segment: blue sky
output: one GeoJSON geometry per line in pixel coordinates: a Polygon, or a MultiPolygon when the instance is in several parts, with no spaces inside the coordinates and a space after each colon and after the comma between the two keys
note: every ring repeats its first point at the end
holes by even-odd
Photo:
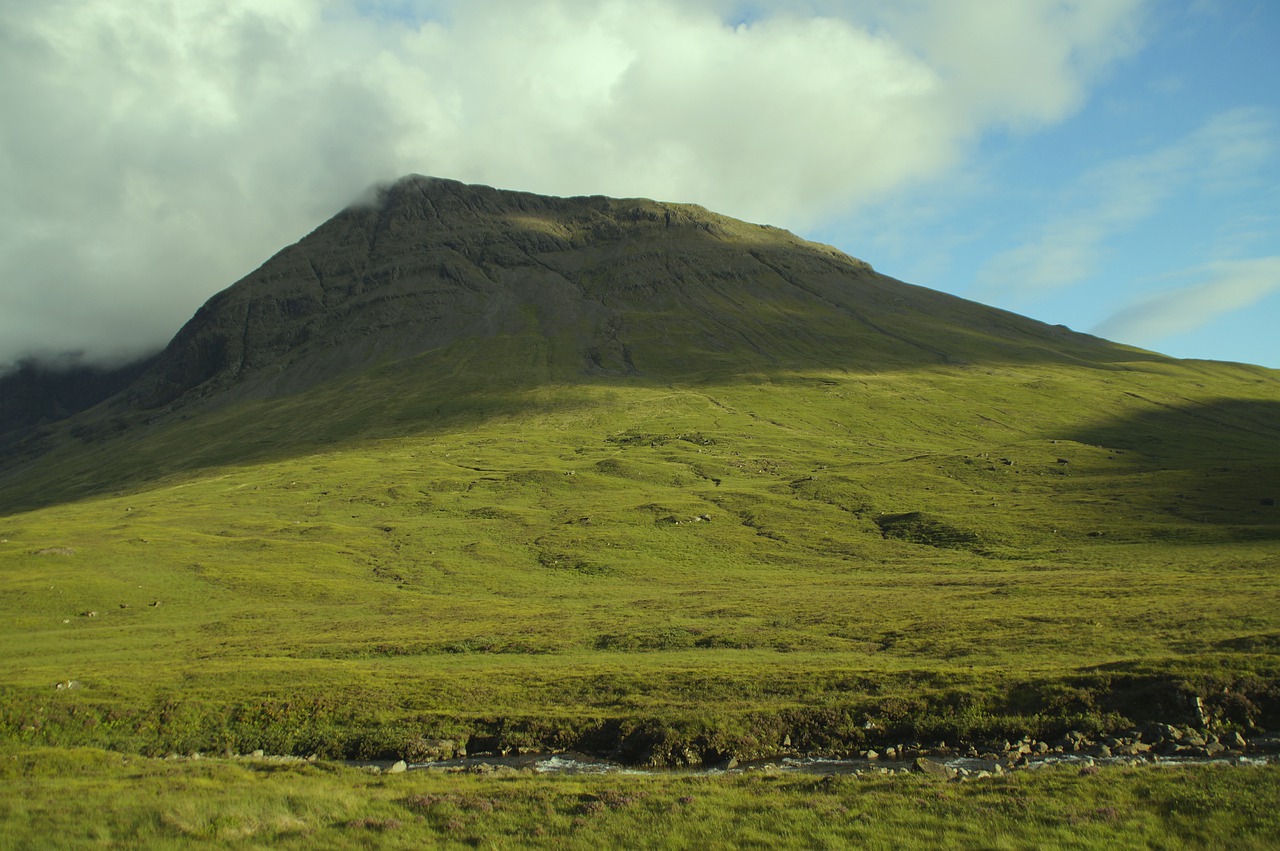
{"type": "Polygon", "coordinates": [[[89,359],[123,358],[163,344],[199,305],[377,183],[415,172],[550,194],[604,194],[688,201],[835,245],[889,275],[1173,356],[1280,364],[1280,85],[1280,4],[1270,0],[513,0],[0,0],[0,366],[26,355],[81,351],[89,359]]]}
{"type": "Polygon", "coordinates": [[[893,199],[821,224],[814,236],[867,257],[889,274],[1038,318],[1181,357],[1234,360],[1280,367],[1280,102],[1279,2],[1182,3],[1169,1],[1146,6],[1140,47],[1106,70],[1078,112],[1053,125],[1022,132],[991,131],[978,142],[962,168],[893,199]]]}

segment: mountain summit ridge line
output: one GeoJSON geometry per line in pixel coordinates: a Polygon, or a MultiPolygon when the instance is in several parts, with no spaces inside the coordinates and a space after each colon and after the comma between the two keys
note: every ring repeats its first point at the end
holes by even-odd
{"type": "MultiPolygon", "coordinates": [[[[695,317],[701,339],[680,341],[713,354],[743,341],[765,361],[786,359],[769,335],[730,315],[769,305],[790,314],[789,321],[775,316],[775,325],[826,325],[811,315],[825,309],[873,339],[864,366],[874,367],[876,358],[947,361],[964,359],[934,342],[936,334],[914,335],[898,327],[893,316],[912,311],[988,333],[1012,332],[1018,344],[1074,350],[1098,345],[1091,338],[879,276],[867,263],[772,227],[744,223],[689,205],[596,196],[556,198],[410,175],[379,191],[375,204],[353,204],[205,304],[169,344],[130,399],[152,409],[195,391],[204,395],[253,380],[249,395],[287,392],[379,357],[411,355],[471,335],[518,333],[527,329],[530,309],[542,334],[554,337],[573,325],[583,373],[663,372],[678,365],[636,361],[636,346],[625,339],[642,314],[661,311],[695,317]]],[[[826,343],[848,345],[851,332],[832,328],[826,343]]]]}

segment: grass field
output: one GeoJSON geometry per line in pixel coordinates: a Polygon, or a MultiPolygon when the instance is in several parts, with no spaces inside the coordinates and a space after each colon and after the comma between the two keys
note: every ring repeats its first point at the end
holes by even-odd
{"type": "Polygon", "coordinates": [[[375,776],[335,764],[282,764],[259,760],[164,761],[86,749],[23,749],[0,751],[0,848],[188,847],[379,848],[463,847],[840,848],[1271,848],[1280,842],[1280,767],[1044,769],[966,783],[940,783],[917,776],[811,778],[760,774],[725,776],[494,777],[420,772],[375,776]]]}
{"type": "MultiPolygon", "coordinates": [[[[496,737],[504,746],[627,745],[631,759],[680,762],[690,750],[753,756],[775,752],[785,737],[814,752],[853,747],[879,735],[971,737],[1112,727],[1156,716],[1185,721],[1188,701],[1200,694],[1224,722],[1246,727],[1275,718],[1280,612],[1280,511],[1263,504],[1280,482],[1276,376],[1267,370],[1211,364],[1174,366],[1140,361],[1104,370],[1040,364],[855,375],[845,371],[759,375],[741,382],[684,386],[618,379],[436,395],[421,363],[392,364],[364,381],[270,403],[250,403],[106,443],[88,470],[116,489],[0,518],[4,733],[19,742],[105,745],[133,751],[231,750],[393,756],[419,737],[496,737]]],[[[23,482],[23,499],[49,497],[79,481],[46,463],[47,489],[23,482]]]]}
{"type": "Polygon", "coordinates": [[[548,199],[411,177],[373,207],[350,208],[208,303],[122,394],[61,423],[6,402],[0,476],[0,736],[6,841],[172,845],[203,841],[310,845],[543,844],[796,845],[1274,846],[1276,770],[1033,772],[997,782],[934,787],[916,779],[853,781],[678,777],[576,779],[368,776],[325,759],[429,759],[446,741],[471,753],[573,748],[649,766],[688,766],[796,752],[827,755],[903,742],[984,744],[1115,732],[1155,721],[1253,735],[1280,722],[1280,372],[1245,365],[1174,361],[884,278],[837,251],[688,206],[602,199],[548,199]],[[256,750],[321,759],[313,764],[155,761],[168,754],[246,754],[256,750]]]}

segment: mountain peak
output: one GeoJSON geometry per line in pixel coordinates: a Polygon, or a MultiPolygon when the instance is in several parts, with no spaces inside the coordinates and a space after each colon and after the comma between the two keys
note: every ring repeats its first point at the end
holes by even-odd
{"type": "Polygon", "coordinates": [[[495,213],[518,207],[532,199],[544,197],[518,191],[504,190],[481,184],[469,184],[452,179],[412,173],[389,183],[376,184],[347,209],[371,208],[376,210],[411,209],[429,209],[440,203],[448,209],[458,208],[495,213]]]}
{"type": "MultiPolygon", "coordinates": [[[[373,210],[385,215],[406,215],[424,220],[439,219],[456,227],[475,217],[491,216],[556,218],[568,223],[613,218],[625,223],[662,220],[664,225],[721,225],[735,220],[714,213],[696,204],[663,202],[645,198],[616,198],[603,195],[577,196],[551,196],[522,191],[501,189],[482,184],[470,184],[451,179],[410,173],[390,183],[375,185],[343,212],[357,214],[373,210]]],[[[781,232],[778,228],[766,227],[768,231],[781,232]]]]}
{"type": "Polygon", "coordinates": [[[161,409],[290,395],[376,366],[432,353],[438,363],[455,363],[482,350],[487,358],[510,352],[495,368],[513,382],[581,381],[603,376],[679,381],[773,369],[839,368],[872,372],[912,365],[1027,359],[1096,359],[1101,341],[879,275],[864,262],[772,227],[742,222],[695,205],[599,196],[553,197],[412,174],[377,188],[207,302],[113,403],[117,411],[161,409]]]}

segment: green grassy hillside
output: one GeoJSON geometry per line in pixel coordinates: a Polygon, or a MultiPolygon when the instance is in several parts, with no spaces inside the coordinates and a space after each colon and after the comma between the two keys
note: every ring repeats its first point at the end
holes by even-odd
{"type": "MultiPolygon", "coordinates": [[[[1280,383],[1274,373],[1248,367],[1141,360],[1094,369],[1045,364],[950,366],[881,372],[781,371],[688,385],[601,376],[575,383],[495,386],[481,377],[518,356],[525,340],[508,345],[390,364],[360,379],[281,400],[247,402],[103,443],[88,463],[79,445],[44,459],[51,490],[75,474],[118,481],[119,490],[5,515],[0,523],[4,733],[28,742],[95,743],[128,749],[224,749],[362,754],[403,753],[420,737],[499,738],[504,746],[624,746],[635,759],[686,759],[689,740],[706,752],[769,753],[789,735],[798,748],[839,749],[894,732],[955,737],[1185,716],[1198,692],[1230,723],[1273,720],[1280,626],[1280,511],[1262,502],[1280,495],[1280,383]],[[465,374],[424,383],[445,361],[465,374]]],[[[11,501],[40,495],[30,478],[9,488],[11,501]]]]}
{"type": "Polygon", "coordinates": [[[835,251],[693,208],[651,202],[538,198],[416,178],[396,185],[381,208],[348,210],[209,303],[121,396],[11,442],[0,466],[0,736],[29,745],[90,744],[143,752],[214,750],[424,756],[432,739],[468,740],[470,749],[576,746],[658,764],[771,754],[784,746],[822,753],[900,737],[981,738],[1116,728],[1142,720],[1199,721],[1196,696],[1217,722],[1245,729],[1280,719],[1280,373],[1242,365],[1173,361],[890,280],[835,251]]]}

